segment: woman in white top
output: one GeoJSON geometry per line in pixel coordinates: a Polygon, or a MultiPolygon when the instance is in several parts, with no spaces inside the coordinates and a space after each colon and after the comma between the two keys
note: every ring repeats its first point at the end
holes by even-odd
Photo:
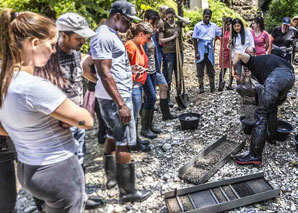
{"type": "MultiPolygon", "coordinates": [[[[255,48],[254,40],[252,35],[250,31],[246,29],[245,28],[243,22],[238,18],[234,18],[232,22],[232,41],[230,41],[232,44],[232,60],[236,52],[239,52],[244,53],[247,48],[247,47],[251,47],[255,48]]],[[[240,62],[239,65],[237,67],[237,74],[239,78],[241,78],[242,72],[242,67],[240,62]]],[[[239,79],[238,80],[236,76],[237,83],[239,79]]]]}
{"type": "Polygon", "coordinates": [[[45,201],[46,207],[46,212],[82,212],[84,200],[84,174],[75,154],[76,146],[69,129],[62,127],[61,122],[69,125],[87,129],[92,127],[93,119],[88,111],[79,107],[68,99],[60,89],[48,81],[33,75],[34,68],[44,66],[55,51],[58,35],[55,23],[51,20],[43,16],[30,12],[16,12],[11,9],[3,9],[0,14],[0,54],[3,58],[0,77],[0,135],[10,136],[16,148],[18,160],[18,177],[21,185],[37,198],[45,201]]]}

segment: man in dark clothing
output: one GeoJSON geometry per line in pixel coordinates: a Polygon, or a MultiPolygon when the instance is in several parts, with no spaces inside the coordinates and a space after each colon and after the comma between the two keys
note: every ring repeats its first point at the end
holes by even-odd
{"type": "Polygon", "coordinates": [[[298,30],[291,26],[291,19],[288,17],[284,17],[282,21],[282,25],[275,28],[274,29],[271,34],[270,39],[269,49],[269,53],[279,56],[285,59],[289,62],[291,63],[292,61],[292,57],[293,51],[292,47],[294,39],[298,39],[298,30]]]}
{"type": "Polygon", "coordinates": [[[275,55],[263,55],[254,57],[244,53],[236,53],[233,62],[234,69],[236,69],[237,64],[239,61],[250,70],[253,77],[255,77],[259,84],[256,85],[256,91],[258,98],[258,106],[255,113],[255,125],[252,132],[250,149],[248,154],[236,158],[236,163],[241,164],[251,164],[260,165],[262,162],[262,152],[266,141],[274,144],[277,139],[277,107],[281,105],[286,100],[288,91],[293,87],[295,79],[294,68],[284,59],[275,55]]]}

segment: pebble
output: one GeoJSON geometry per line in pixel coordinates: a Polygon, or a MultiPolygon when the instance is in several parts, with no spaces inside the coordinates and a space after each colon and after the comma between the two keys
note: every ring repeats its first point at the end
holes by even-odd
{"type": "Polygon", "coordinates": [[[167,152],[170,148],[171,149],[172,146],[170,145],[172,144],[166,143],[162,146],[163,151],[167,152]]]}

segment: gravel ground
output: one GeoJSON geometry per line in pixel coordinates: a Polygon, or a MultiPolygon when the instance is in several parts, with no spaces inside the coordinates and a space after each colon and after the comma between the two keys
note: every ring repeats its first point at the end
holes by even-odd
{"type": "MultiPolygon", "coordinates": [[[[86,139],[87,145],[87,157],[86,161],[87,171],[86,178],[88,194],[102,196],[106,201],[106,205],[102,208],[88,212],[103,212],[107,213],[118,212],[165,212],[164,193],[173,190],[193,186],[178,178],[178,169],[190,160],[209,144],[226,134],[230,140],[238,142],[246,141],[246,146],[242,152],[246,151],[250,142],[249,137],[242,132],[239,118],[243,114],[240,97],[235,91],[227,91],[210,93],[206,82],[206,91],[203,95],[198,93],[198,86],[193,59],[193,51],[185,50],[185,65],[186,89],[191,101],[190,108],[178,112],[176,104],[173,108],[178,115],[185,112],[195,112],[202,115],[198,130],[192,131],[181,131],[178,118],[172,121],[161,121],[160,111],[155,114],[154,123],[164,132],[151,142],[152,149],[151,153],[133,153],[136,164],[137,188],[152,189],[153,195],[147,200],[141,203],[121,205],[117,203],[118,195],[118,189],[107,190],[105,186],[105,177],[103,168],[102,147],[97,144],[96,137],[97,128],[88,131],[86,139]]],[[[297,129],[295,130],[285,142],[278,142],[276,146],[267,143],[263,155],[263,165],[258,167],[252,166],[238,166],[231,160],[215,174],[209,181],[210,182],[249,174],[264,171],[266,180],[282,189],[279,198],[236,209],[228,212],[298,212],[298,155],[295,149],[294,139],[297,129]]],[[[291,92],[291,96],[285,104],[280,108],[279,117],[288,121],[295,127],[298,123],[297,110],[297,82],[291,92]]],[[[26,192],[20,189],[18,199],[18,212],[23,212],[32,205],[32,200],[26,192]]]]}

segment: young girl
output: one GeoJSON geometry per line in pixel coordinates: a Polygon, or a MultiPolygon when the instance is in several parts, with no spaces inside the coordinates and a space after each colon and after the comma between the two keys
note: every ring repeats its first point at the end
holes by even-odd
{"type": "Polygon", "coordinates": [[[0,14],[0,52],[3,60],[0,77],[0,135],[10,136],[16,148],[18,161],[17,172],[21,185],[35,197],[45,201],[46,212],[82,212],[84,205],[84,174],[78,159],[74,154],[76,150],[76,145],[69,128],[63,128],[61,122],[84,129],[91,128],[93,124],[93,119],[87,110],[79,107],[68,99],[61,90],[48,81],[33,75],[34,67],[43,67],[54,52],[58,37],[58,33],[54,22],[46,17],[30,12],[23,12],[17,13],[11,9],[4,9],[0,14]]]}
{"type": "Polygon", "coordinates": [[[269,45],[269,35],[267,31],[265,31],[264,20],[262,17],[256,17],[252,23],[252,28],[253,30],[251,32],[254,40],[256,52],[256,55],[264,55],[268,49],[269,45]]]}
{"type": "MultiPolygon", "coordinates": [[[[232,44],[232,59],[233,59],[236,52],[239,52],[244,53],[247,47],[251,47],[255,48],[254,40],[252,35],[250,31],[246,29],[245,28],[243,22],[238,18],[234,18],[232,22],[232,41],[228,41],[232,44]]],[[[238,63],[238,65],[236,71],[236,77],[237,83],[239,79],[240,80],[242,73],[242,68],[241,63],[238,63]]]]}
{"type": "MultiPolygon", "coordinates": [[[[150,41],[153,33],[153,29],[149,23],[142,22],[130,28],[130,32],[128,34],[128,40],[124,43],[127,50],[131,66],[133,66],[132,71],[133,69],[133,87],[132,94],[133,106],[134,110],[133,111],[136,123],[136,127],[139,114],[142,106],[142,100],[143,86],[146,81],[147,77],[148,65],[148,58],[143,47],[143,45],[150,41]]],[[[141,143],[137,136],[137,147],[142,151],[151,151],[150,147],[145,145],[143,141],[141,143]]],[[[137,134],[138,136],[138,131],[137,134]]]]}
{"type": "MultiPolygon", "coordinates": [[[[229,67],[230,69],[230,51],[228,47],[229,40],[230,34],[230,26],[232,22],[232,18],[228,17],[226,18],[225,19],[225,32],[224,36],[220,37],[221,44],[220,47],[219,64],[221,69],[220,74],[219,83],[223,81],[226,72],[229,67]],[[223,45],[223,38],[224,40],[224,48],[223,45]],[[222,57],[225,60],[223,61],[222,62],[222,57]],[[223,56],[221,55],[224,54],[223,56]],[[222,73],[223,72],[225,73],[222,73]]],[[[232,76],[230,76],[229,83],[229,84],[227,87],[228,90],[232,90],[232,76]]],[[[220,91],[221,91],[220,87],[219,90],[220,91]]]]}

